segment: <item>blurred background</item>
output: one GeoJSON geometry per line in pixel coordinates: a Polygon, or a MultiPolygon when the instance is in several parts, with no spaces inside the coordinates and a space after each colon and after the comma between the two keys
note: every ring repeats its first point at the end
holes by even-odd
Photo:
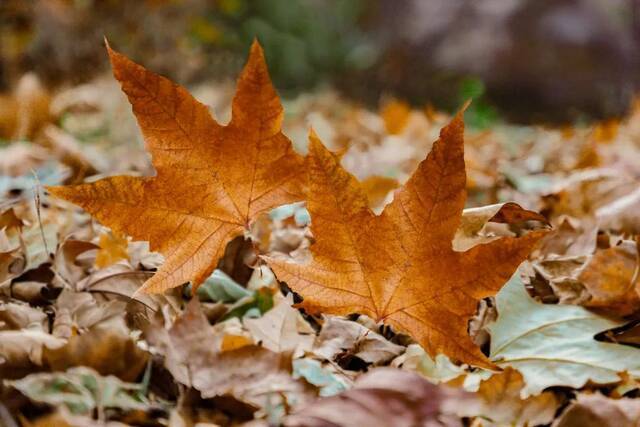
{"type": "Polygon", "coordinates": [[[374,108],[386,95],[407,101],[417,107],[428,105],[451,111],[467,98],[473,97],[477,126],[499,118],[520,123],[564,123],[625,115],[640,84],[640,1],[632,0],[312,0],[0,0],[0,90],[11,91],[24,73],[32,70],[49,89],[84,83],[109,68],[102,40],[106,35],[114,47],[151,69],[189,86],[205,80],[233,78],[242,66],[251,40],[256,36],[264,45],[273,77],[283,96],[292,96],[330,85],[347,97],[374,108]]]}

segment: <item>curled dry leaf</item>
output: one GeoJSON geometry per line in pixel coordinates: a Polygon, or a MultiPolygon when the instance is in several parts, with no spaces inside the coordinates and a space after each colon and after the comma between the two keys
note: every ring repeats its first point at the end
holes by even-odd
{"type": "Polygon", "coordinates": [[[123,55],[108,48],[115,77],[119,80],[132,105],[157,174],[153,177],[141,178],[122,176],[106,178],[92,183],[66,187],[48,187],[51,194],[79,205],[117,233],[127,234],[136,239],[149,241],[152,250],[164,253],[166,261],[154,276],[146,282],[141,290],[158,293],[191,281],[196,286],[209,276],[224,253],[226,244],[245,230],[258,215],[280,205],[302,199],[303,159],[293,149],[290,142],[281,132],[283,109],[269,77],[261,46],[254,42],[248,61],[240,77],[232,108],[232,119],[228,125],[222,126],[211,117],[207,107],[194,99],[185,89],[129,60],[123,55]]]}
{"type": "MultiPolygon", "coordinates": [[[[194,298],[189,304],[183,315],[178,318],[168,330],[163,325],[153,324],[145,333],[147,338],[165,357],[165,365],[177,381],[195,388],[206,398],[228,395],[258,408],[263,408],[278,400],[304,401],[310,392],[302,381],[291,378],[291,356],[286,353],[276,353],[258,346],[244,344],[239,348],[222,351],[216,343],[223,339],[209,324],[200,307],[200,303],[194,298]]],[[[217,324],[218,332],[223,329],[217,324]]]]}
{"type": "Polygon", "coordinates": [[[355,356],[370,364],[377,365],[384,364],[404,352],[404,347],[390,342],[381,335],[356,322],[333,316],[329,316],[323,325],[314,345],[313,353],[318,356],[331,361],[345,353],[355,356]]]}
{"type": "Polygon", "coordinates": [[[291,263],[282,259],[266,258],[276,276],[304,298],[301,306],[310,311],[342,315],[357,312],[386,323],[410,334],[433,356],[440,352],[466,363],[487,367],[493,366],[468,335],[468,320],[474,315],[478,301],[497,292],[528,254],[545,232],[536,230],[519,238],[507,237],[460,252],[453,250],[452,241],[460,223],[466,196],[465,181],[463,122],[461,111],[442,131],[431,152],[404,186],[396,191],[393,202],[377,217],[369,208],[367,200],[359,182],[341,167],[335,156],[327,151],[315,135],[311,135],[307,167],[309,175],[308,209],[312,219],[312,231],[316,242],[310,247],[314,260],[305,264],[291,263]]]}
{"type": "Polygon", "coordinates": [[[512,202],[508,202],[474,208],[470,208],[463,211],[461,222],[457,230],[453,240],[453,246],[456,251],[465,251],[480,243],[487,243],[502,237],[499,235],[480,235],[481,231],[490,223],[514,224],[521,223],[528,221],[535,221],[543,223],[547,223],[545,217],[538,213],[523,208],[517,204],[512,202]]]}

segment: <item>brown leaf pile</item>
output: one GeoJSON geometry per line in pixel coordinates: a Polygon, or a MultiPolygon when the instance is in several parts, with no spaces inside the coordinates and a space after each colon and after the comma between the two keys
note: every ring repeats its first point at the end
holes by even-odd
{"type": "Polygon", "coordinates": [[[156,426],[236,425],[320,425],[529,426],[636,425],[638,382],[635,372],[621,373],[618,383],[586,385],[578,390],[557,386],[523,398],[528,379],[517,367],[495,370],[500,360],[488,359],[492,325],[500,315],[493,297],[520,265],[530,297],[551,307],[580,305],[620,326],[594,338],[624,346],[638,346],[639,250],[640,108],[621,121],[568,129],[516,128],[501,124],[485,131],[464,130],[463,110],[452,118],[433,109],[413,110],[401,101],[386,102],[379,112],[368,111],[328,92],[284,103],[294,112],[288,118],[270,81],[261,48],[255,43],[234,92],[220,83],[194,89],[202,103],[182,88],[109,49],[114,71],[128,99],[120,98],[109,78],[51,95],[33,82],[1,99],[11,104],[32,102],[38,109],[10,107],[6,137],[30,140],[0,147],[0,379],[0,415],[3,422],[33,426],[151,425],[156,426]],[[130,102],[152,163],[146,162],[143,149],[128,142],[137,136],[128,108],[130,102]],[[316,132],[307,140],[310,123],[316,132]]]}

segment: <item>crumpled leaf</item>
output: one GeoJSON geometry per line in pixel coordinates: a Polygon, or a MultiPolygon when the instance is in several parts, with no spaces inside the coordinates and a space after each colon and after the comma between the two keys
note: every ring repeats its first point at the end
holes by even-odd
{"type": "MultiPolygon", "coordinates": [[[[331,426],[340,427],[381,426],[422,426],[429,427],[462,425],[459,421],[449,420],[445,421],[443,404],[447,397],[447,391],[440,386],[433,385],[416,374],[391,368],[378,368],[358,378],[352,389],[335,396],[320,399],[308,406],[302,407],[283,421],[286,427],[320,427],[331,426]]],[[[457,392],[455,398],[461,400],[467,397],[463,392],[457,392]]]]}
{"type": "Polygon", "coordinates": [[[338,317],[330,316],[326,320],[315,342],[313,352],[314,354],[327,360],[333,360],[345,353],[358,357],[367,363],[378,365],[389,361],[403,352],[405,347],[393,343],[382,336],[359,323],[338,317]]]}
{"type": "Polygon", "coordinates": [[[456,251],[465,251],[480,243],[487,243],[500,237],[496,235],[490,236],[480,236],[479,234],[489,222],[509,224],[522,223],[526,221],[536,221],[546,223],[545,217],[538,213],[523,208],[517,204],[512,202],[508,202],[473,208],[464,209],[459,227],[456,231],[453,241],[453,246],[456,251]]]}
{"type": "MultiPolygon", "coordinates": [[[[165,357],[165,365],[177,381],[195,388],[206,398],[224,395],[230,395],[255,407],[264,408],[272,404],[276,405],[291,404],[298,399],[307,400],[309,391],[302,382],[291,378],[291,357],[287,353],[279,354],[255,345],[244,345],[239,348],[221,352],[220,346],[222,339],[209,324],[201,310],[199,301],[194,298],[183,313],[168,330],[161,325],[155,325],[145,332],[151,344],[158,348],[165,357]]],[[[220,330],[220,323],[215,326],[220,330]]]]}
{"type": "Polygon", "coordinates": [[[629,346],[596,341],[593,337],[600,332],[620,326],[624,323],[602,317],[582,307],[565,305],[547,305],[536,302],[527,294],[520,276],[517,272],[496,296],[498,315],[497,321],[489,327],[491,338],[490,359],[502,368],[510,366],[522,374],[525,384],[521,392],[522,398],[541,393],[545,388],[552,386],[568,386],[581,389],[588,381],[598,384],[616,383],[621,380],[620,373],[626,371],[633,375],[640,375],[640,350],[629,346]]]}
{"type": "Polygon", "coordinates": [[[358,181],[341,167],[334,155],[327,151],[315,135],[311,135],[307,167],[309,175],[308,209],[311,215],[315,243],[311,245],[312,261],[307,263],[293,263],[267,256],[267,261],[278,278],[303,297],[301,306],[310,311],[341,315],[360,313],[409,333],[433,356],[440,352],[467,363],[485,367],[493,366],[468,335],[468,320],[474,315],[478,301],[495,293],[509,278],[544,232],[534,231],[519,238],[507,237],[474,247],[465,252],[454,251],[452,241],[460,223],[466,196],[465,181],[463,122],[461,111],[441,132],[430,153],[406,184],[395,193],[394,199],[379,216],[373,214],[358,181]]]}
{"type": "Polygon", "coordinates": [[[291,376],[291,359],[285,354],[278,354],[257,346],[245,346],[238,349],[217,354],[210,351],[205,357],[191,361],[191,367],[193,374],[193,386],[200,391],[205,398],[229,394],[246,401],[256,403],[260,406],[265,406],[269,394],[276,394],[289,392],[296,393],[304,389],[291,376]]]}
{"type": "Polygon", "coordinates": [[[127,234],[136,239],[149,241],[152,250],[164,253],[166,260],[156,274],[143,285],[142,290],[156,293],[190,282],[196,287],[211,274],[224,252],[227,243],[242,233],[257,216],[279,205],[302,200],[303,158],[293,151],[290,141],[281,132],[283,109],[269,78],[261,46],[255,41],[247,64],[240,77],[229,124],[223,127],[212,118],[206,106],[198,102],[183,88],[141,67],[108,47],[115,76],[120,82],[132,105],[157,173],[154,177],[139,178],[127,176],[110,177],[88,184],[64,187],[48,187],[50,193],[79,205],[117,233],[127,234]]]}

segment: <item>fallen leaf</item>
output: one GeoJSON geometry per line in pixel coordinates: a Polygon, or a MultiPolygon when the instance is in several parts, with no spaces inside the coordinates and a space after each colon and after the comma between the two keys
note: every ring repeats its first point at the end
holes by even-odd
{"type": "Polygon", "coordinates": [[[266,258],[276,276],[304,298],[300,306],[310,311],[343,315],[351,313],[360,313],[409,333],[433,356],[440,352],[466,363],[487,367],[493,366],[468,335],[468,321],[475,313],[478,301],[497,292],[545,232],[535,231],[519,238],[507,237],[474,247],[465,252],[454,251],[452,241],[461,220],[466,195],[463,150],[463,121],[461,112],[442,131],[431,152],[407,183],[395,193],[394,199],[378,217],[372,213],[358,181],[344,170],[333,155],[325,149],[315,135],[311,135],[307,167],[309,175],[309,192],[307,199],[315,242],[310,248],[314,258],[310,263],[296,264],[271,257],[266,258]]]}
{"type": "Polygon", "coordinates": [[[100,248],[96,256],[95,263],[96,267],[103,268],[110,266],[120,260],[129,260],[128,251],[128,240],[126,237],[112,233],[102,233],[100,236],[98,245],[100,248]]]}
{"type": "Polygon", "coordinates": [[[86,241],[67,238],[59,244],[54,257],[53,267],[58,276],[64,282],[60,285],[69,284],[67,285],[77,286],[77,283],[87,275],[88,266],[82,266],[78,261],[78,257],[84,253],[98,248],[98,246],[90,242],[86,241]]]}
{"type": "Polygon", "coordinates": [[[519,224],[523,224],[527,221],[535,221],[547,224],[545,217],[538,213],[523,208],[517,204],[512,202],[508,202],[474,208],[463,209],[461,222],[454,236],[453,243],[453,247],[455,251],[465,251],[481,243],[488,243],[502,237],[515,236],[515,234],[507,229],[495,229],[498,227],[489,230],[489,225],[504,224],[514,225],[519,224]]]}
{"type": "Polygon", "coordinates": [[[518,272],[496,296],[498,315],[497,321],[489,326],[491,337],[490,359],[499,366],[505,368],[510,366],[522,373],[525,383],[520,395],[523,399],[541,393],[545,388],[553,386],[568,386],[581,389],[588,381],[598,384],[618,383],[621,379],[619,373],[626,371],[633,375],[640,375],[640,350],[624,345],[595,341],[594,336],[600,332],[622,326],[623,322],[602,317],[582,307],[566,305],[547,305],[536,302],[527,293],[518,272]]]}
{"type": "Polygon", "coordinates": [[[216,352],[213,342],[216,337],[201,309],[199,301],[195,298],[189,302],[182,314],[169,326],[165,327],[166,320],[156,317],[144,332],[146,338],[164,357],[164,365],[177,381],[188,386],[192,386],[192,377],[193,373],[190,369],[190,364],[211,354],[216,352]]]}
{"type": "Polygon", "coordinates": [[[595,216],[598,220],[601,228],[636,234],[640,232],[640,224],[637,213],[640,206],[640,188],[614,200],[608,204],[600,207],[595,211],[595,216]]]}
{"type": "Polygon", "coordinates": [[[560,218],[558,225],[543,238],[538,247],[539,253],[545,258],[563,256],[572,257],[590,255],[595,251],[598,231],[598,228],[593,221],[586,219],[578,220],[567,216],[560,218]]]}
{"type": "Polygon", "coordinates": [[[272,394],[291,392],[297,392],[303,389],[291,378],[291,359],[286,355],[275,353],[257,346],[245,346],[238,349],[221,353],[210,352],[208,357],[193,361],[191,367],[194,373],[193,380],[193,386],[200,391],[204,398],[229,394],[249,402],[261,401],[268,397],[267,394],[272,394]]]}
{"type": "Polygon", "coordinates": [[[550,424],[554,419],[556,411],[562,402],[552,391],[546,391],[536,396],[529,397],[525,399],[520,399],[520,391],[524,384],[521,374],[511,368],[507,368],[502,372],[494,374],[489,378],[481,382],[478,392],[479,400],[479,406],[471,405],[462,406],[458,414],[462,416],[482,418],[481,426],[504,426],[523,427],[550,424]]]}
{"type": "Polygon", "coordinates": [[[0,377],[5,378],[19,378],[33,371],[38,367],[42,366],[43,349],[48,348],[54,349],[65,345],[65,340],[54,336],[46,332],[40,327],[33,328],[24,328],[20,330],[8,330],[0,331],[0,377]]]}
{"type": "Polygon", "coordinates": [[[320,361],[312,359],[305,358],[303,359],[297,359],[293,361],[293,378],[303,378],[309,383],[319,388],[319,396],[331,396],[347,390],[348,386],[348,382],[342,376],[338,376],[327,367],[323,366],[320,361]]]}
{"type": "Polygon", "coordinates": [[[29,375],[19,380],[7,383],[32,400],[55,406],[64,405],[71,411],[80,414],[90,414],[95,408],[102,412],[105,408],[117,408],[123,410],[130,410],[134,409],[147,410],[151,407],[141,393],[141,386],[137,384],[126,383],[113,376],[104,377],[91,369],[84,367],[74,367],[65,372],[55,373],[38,373],[29,375]]]}
{"type": "Polygon", "coordinates": [[[219,302],[236,302],[241,299],[251,296],[251,292],[237,283],[223,271],[216,269],[211,276],[206,279],[197,290],[198,297],[202,300],[209,300],[219,302]]]}
{"type": "Polygon", "coordinates": [[[405,102],[396,100],[392,100],[384,104],[380,112],[380,115],[383,119],[386,130],[389,134],[400,134],[404,129],[408,123],[411,112],[411,107],[405,102]]]}
{"type": "Polygon", "coordinates": [[[114,328],[98,327],[79,335],[72,335],[65,345],[54,349],[45,349],[43,358],[48,366],[55,371],[64,371],[75,366],[84,366],[94,369],[102,375],[113,375],[125,381],[134,381],[145,368],[149,354],[137,347],[135,342],[128,334],[126,335],[114,328]]]}
{"type": "Polygon", "coordinates": [[[240,348],[254,344],[253,340],[243,335],[236,335],[226,334],[222,336],[222,341],[220,347],[220,351],[224,352],[236,350],[240,348]]]}
{"type": "Polygon", "coordinates": [[[561,416],[552,424],[552,427],[637,427],[640,423],[640,402],[636,399],[623,398],[621,399],[614,399],[608,398],[599,393],[593,394],[579,394],[576,401],[572,402],[563,412],[561,416]]]}
{"type": "MultiPolygon", "coordinates": [[[[444,411],[442,405],[448,397],[444,388],[432,384],[416,374],[391,368],[378,368],[358,378],[353,388],[338,395],[320,399],[310,405],[301,408],[284,420],[284,425],[290,427],[321,427],[400,426],[404,427],[415,426],[433,427],[442,426],[462,426],[461,422],[452,420],[448,422],[442,420],[444,411]]],[[[449,394],[457,394],[456,399],[462,400],[468,396],[463,392],[453,392],[449,394]]]]}
{"type": "Polygon", "coordinates": [[[620,316],[626,316],[640,309],[640,298],[637,287],[637,280],[640,256],[636,243],[627,241],[617,246],[596,251],[579,275],[578,279],[584,286],[592,297],[582,305],[592,308],[605,310],[609,313],[620,316]]]}
{"type": "Polygon", "coordinates": [[[155,177],[142,178],[119,176],[107,178],[88,184],[64,187],[48,187],[50,193],[82,207],[115,232],[127,234],[136,239],[149,241],[152,250],[163,253],[167,259],[155,275],[144,284],[141,290],[156,293],[190,282],[197,287],[215,268],[229,241],[241,234],[258,215],[280,205],[302,199],[303,159],[292,150],[291,142],[280,132],[283,113],[282,107],[270,80],[261,47],[255,41],[247,64],[240,77],[229,124],[223,127],[212,118],[206,106],[198,102],[183,88],[141,67],[108,47],[115,76],[120,82],[132,105],[157,173],[155,177]]]}
{"type": "Polygon", "coordinates": [[[258,318],[246,318],[243,320],[244,324],[256,341],[260,343],[263,347],[275,352],[293,352],[294,356],[298,356],[311,349],[315,336],[315,332],[302,317],[298,310],[292,307],[293,301],[290,293],[287,298],[284,298],[262,316],[258,318]]]}
{"type": "Polygon", "coordinates": [[[405,352],[393,360],[391,364],[392,366],[419,373],[433,383],[448,382],[465,374],[465,368],[454,364],[446,356],[439,354],[433,360],[418,344],[412,344],[407,347],[405,352]]]}
{"type": "Polygon", "coordinates": [[[332,316],[326,320],[314,344],[313,353],[318,356],[331,361],[344,354],[358,357],[367,363],[378,365],[386,363],[403,352],[405,347],[390,342],[381,335],[356,322],[332,316]]]}

